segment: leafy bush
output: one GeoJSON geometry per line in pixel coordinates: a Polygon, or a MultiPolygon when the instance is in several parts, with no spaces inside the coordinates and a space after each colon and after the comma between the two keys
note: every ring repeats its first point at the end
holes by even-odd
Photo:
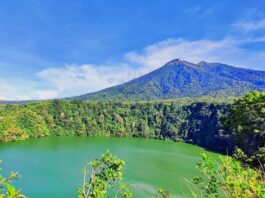
{"type": "Polygon", "coordinates": [[[239,198],[265,198],[265,182],[264,173],[260,171],[247,167],[243,166],[240,161],[236,161],[230,157],[221,157],[221,163],[216,162],[209,156],[203,153],[202,158],[197,167],[201,171],[204,176],[195,177],[192,181],[194,185],[193,192],[194,197],[200,197],[204,198],[207,197],[216,198],[220,197],[239,198]]]}
{"type": "Polygon", "coordinates": [[[260,166],[260,163],[265,166],[265,92],[252,91],[244,96],[239,98],[235,100],[229,112],[228,116],[224,119],[224,123],[226,127],[232,130],[232,134],[236,142],[237,148],[235,155],[239,159],[244,161],[254,166],[260,166]],[[243,152],[245,156],[239,155],[239,149],[243,152]]]}
{"type": "Polygon", "coordinates": [[[132,192],[128,189],[128,185],[122,182],[123,176],[123,167],[125,162],[115,157],[114,157],[109,151],[102,155],[100,159],[96,159],[89,163],[91,167],[90,173],[87,169],[87,165],[83,170],[83,183],[82,187],[78,188],[77,193],[78,191],[78,198],[93,198],[91,197],[99,198],[103,198],[108,196],[117,197],[132,198],[132,192]],[[89,180],[87,178],[88,174],[90,174],[89,180]]]}

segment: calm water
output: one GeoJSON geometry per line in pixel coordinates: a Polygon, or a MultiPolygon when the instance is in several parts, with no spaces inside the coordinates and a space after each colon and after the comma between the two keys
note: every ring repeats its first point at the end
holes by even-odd
{"type": "MultiPolygon", "coordinates": [[[[205,151],[202,148],[182,143],[178,143],[155,140],[150,140],[131,138],[85,137],[47,137],[49,138],[36,139],[18,142],[0,144],[0,159],[4,161],[1,166],[4,168],[4,174],[11,170],[18,171],[22,176],[16,184],[30,198],[66,198],[75,197],[75,190],[82,182],[81,170],[85,163],[100,155],[108,149],[114,154],[120,158],[126,161],[125,174],[125,179],[133,183],[135,190],[135,197],[153,197],[158,188],[165,188],[175,193],[177,197],[188,197],[189,188],[185,178],[189,179],[199,174],[195,167],[197,162],[200,158],[200,153],[205,151]]],[[[211,154],[215,157],[217,154],[211,154]]]]}

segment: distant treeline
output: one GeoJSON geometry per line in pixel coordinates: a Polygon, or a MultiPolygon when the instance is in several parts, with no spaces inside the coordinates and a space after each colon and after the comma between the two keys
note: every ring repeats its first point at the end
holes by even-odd
{"type": "Polygon", "coordinates": [[[151,138],[169,139],[188,142],[214,149],[226,149],[226,142],[222,140],[225,138],[220,132],[221,125],[220,121],[220,117],[226,113],[229,106],[230,102],[225,102],[225,100],[231,101],[231,99],[214,99],[205,97],[205,98],[194,99],[188,98],[174,100],[139,102],[94,101],[88,102],[60,100],[56,100],[20,105],[6,105],[0,106],[0,140],[5,141],[20,140],[35,137],[50,136],[48,135],[59,136],[65,135],[88,136],[98,135],[107,136],[127,136],[151,138]]]}

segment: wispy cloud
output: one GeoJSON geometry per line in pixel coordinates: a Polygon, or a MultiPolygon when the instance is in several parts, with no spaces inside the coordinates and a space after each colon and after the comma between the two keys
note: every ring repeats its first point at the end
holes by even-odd
{"type": "Polygon", "coordinates": [[[58,92],[57,90],[47,89],[42,89],[35,86],[35,85],[43,83],[39,81],[23,80],[20,79],[14,80],[0,78],[0,91],[1,89],[0,96],[0,100],[20,100],[45,99],[58,97],[58,92]]]}
{"type": "Polygon", "coordinates": [[[130,62],[140,64],[144,69],[151,70],[163,65],[168,61],[172,59],[177,58],[183,59],[192,62],[197,63],[201,61],[216,62],[220,62],[242,67],[247,67],[255,69],[260,69],[264,68],[264,54],[265,50],[259,52],[241,48],[242,44],[250,42],[248,39],[244,40],[238,40],[234,38],[227,38],[218,41],[204,40],[190,41],[182,39],[170,39],[148,46],[139,52],[130,52],[125,55],[130,62]]]}
{"type": "Polygon", "coordinates": [[[42,71],[37,74],[43,80],[52,84],[57,92],[57,96],[63,97],[77,95],[85,93],[90,92],[96,91],[107,87],[119,84],[142,74],[129,65],[125,63],[119,63],[114,65],[91,65],[87,64],[83,65],[68,65],[64,67],[58,68],[49,68],[42,71]]]}
{"type": "Polygon", "coordinates": [[[241,21],[237,23],[236,22],[233,26],[239,29],[241,29],[248,32],[250,31],[254,31],[265,30],[265,17],[264,19],[253,21],[241,21]]]}
{"type": "Polygon", "coordinates": [[[250,42],[249,39],[245,39],[238,40],[232,37],[217,41],[207,40],[201,40],[191,41],[183,39],[169,39],[149,45],[139,51],[132,51],[124,54],[124,61],[118,63],[97,65],[87,64],[81,65],[71,64],[60,67],[51,67],[43,70],[37,73],[38,81],[33,83],[44,84],[46,88],[28,87],[27,88],[8,83],[4,81],[0,81],[1,92],[0,99],[44,99],[51,98],[72,96],[96,91],[125,82],[144,74],[164,65],[167,62],[173,59],[178,58],[197,63],[201,61],[216,62],[220,62],[243,67],[257,69],[265,69],[265,49],[257,51],[242,48],[242,44],[250,42]]]}
{"type": "Polygon", "coordinates": [[[250,42],[247,40],[241,40],[239,41],[231,38],[227,38],[219,41],[202,40],[194,41],[190,41],[182,39],[170,39],[156,43],[146,47],[140,51],[129,52],[124,55],[125,59],[124,62],[111,65],[69,65],[59,68],[52,68],[46,69],[37,74],[46,82],[50,83],[57,94],[56,95],[61,97],[77,95],[96,91],[128,81],[134,78],[147,73],[162,66],[167,62],[175,58],[183,59],[192,62],[197,63],[203,60],[210,62],[221,62],[242,67],[260,69],[264,69],[265,51],[253,51],[240,48],[240,46],[245,42],[250,42]]]}

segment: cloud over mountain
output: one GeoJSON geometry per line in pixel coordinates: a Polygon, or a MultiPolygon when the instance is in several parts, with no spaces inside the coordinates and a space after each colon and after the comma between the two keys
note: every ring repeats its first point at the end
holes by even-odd
{"type": "MultiPolygon", "coordinates": [[[[228,64],[246,68],[259,69],[261,70],[265,68],[264,64],[265,56],[265,50],[252,50],[241,47],[250,42],[250,39],[239,40],[235,38],[231,37],[216,41],[210,40],[201,40],[191,41],[183,39],[169,39],[155,43],[146,47],[139,51],[132,51],[125,53],[122,61],[110,64],[104,64],[99,65],[87,64],[82,65],[74,64],[70,64],[60,67],[51,67],[38,72],[36,76],[39,79],[35,82],[49,85],[44,88],[40,88],[28,87],[32,90],[25,90],[24,86],[9,84],[8,92],[2,87],[2,91],[0,95],[1,99],[42,99],[73,96],[96,91],[112,86],[120,84],[145,74],[163,65],[170,60],[177,58],[183,59],[192,62],[197,63],[201,61],[214,62],[222,62],[228,64]]],[[[262,37],[258,42],[263,42],[262,37]]]]}

